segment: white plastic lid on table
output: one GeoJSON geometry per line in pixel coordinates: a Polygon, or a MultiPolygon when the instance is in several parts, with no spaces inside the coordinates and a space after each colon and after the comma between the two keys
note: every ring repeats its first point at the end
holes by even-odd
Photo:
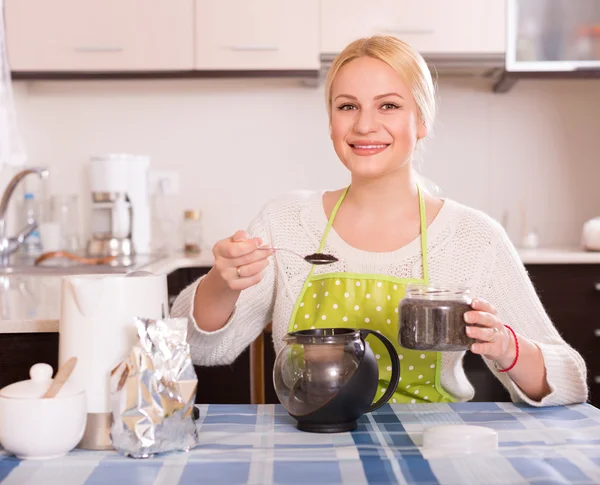
{"type": "Polygon", "coordinates": [[[454,424],[448,424],[446,425],[437,425],[426,428],[423,432],[423,437],[422,450],[425,458],[436,456],[489,453],[497,451],[498,447],[498,433],[493,429],[481,426],[454,424]]]}

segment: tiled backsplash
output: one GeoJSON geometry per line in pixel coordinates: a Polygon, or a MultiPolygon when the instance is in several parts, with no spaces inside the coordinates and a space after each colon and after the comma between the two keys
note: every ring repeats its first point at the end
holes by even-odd
{"type": "MultiPolygon", "coordinates": [[[[83,225],[86,229],[89,195],[85,169],[90,155],[109,152],[133,152],[151,155],[153,169],[180,171],[180,193],[172,202],[178,218],[184,208],[198,208],[204,211],[204,226],[209,244],[245,226],[266,200],[287,190],[336,188],[348,182],[348,176],[330,145],[322,88],[309,88],[290,81],[225,80],[17,82],[16,88],[18,113],[31,164],[51,167],[51,193],[80,193],[83,225]]],[[[596,81],[522,81],[508,94],[493,94],[484,80],[440,80],[439,115],[432,136],[427,139],[419,163],[422,173],[436,182],[447,196],[483,210],[499,220],[506,220],[508,233],[518,242],[521,224],[520,204],[526,207],[527,220],[538,229],[541,245],[577,244],[583,221],[600,213],[600,83],[596,81]]]]}

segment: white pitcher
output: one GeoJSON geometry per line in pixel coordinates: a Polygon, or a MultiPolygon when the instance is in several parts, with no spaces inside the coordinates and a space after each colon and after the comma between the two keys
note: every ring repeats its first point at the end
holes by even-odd
{"type": "Polygon", "coordinates": [[[70,379],[86,390],[88,416],[86,430],[79,447],[89,449],[112,449],[110,437],[111,414],[110,405],[110,373],[127,354],[136,341],[137,335],[134,318],[139,317],[156,319],[168,316],[168,296],[166,275],[129,276],[122,274],[91,274],[66,276],[62,278],[61,298],[61,310],[59,328],[59,365],[74,355],[79,360],[70,379]]]}

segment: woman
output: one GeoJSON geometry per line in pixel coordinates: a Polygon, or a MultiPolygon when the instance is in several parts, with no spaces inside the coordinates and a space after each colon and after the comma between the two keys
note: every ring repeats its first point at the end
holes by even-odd
{"type": "MultiPolygon", "coordinates": [[[[229,364],[272,322],[275,350],[282,348],[282,339],[289,330],[328,326],[327,318],[350,327],[373,328],[397,342],[397,307],[409,282],[468,286],[475,298],[465,320],[480,327],[468,327],[467,334],[477,340],[470,351],[482,355],[489,368],[508,390],[513,398],[537,406],[568,404],[587,401],[586,366],[580,355],[561,338],[544,310],[516,252],[501,226],[485,214],[448,199],[440,199],[420,190],[412,165],[415,148],[431,127],[435,113],[434,86],[427,66],[419,54],[394,37],[380,36],[354,41],[335,60],[326,78],[326,97],[332,143],[338,156],[351,174],[351,186],[333,192],[293,192],[268,203],[248,228],[218,242],[214,248],[215,265],[207,275],[184,290],[173,305],[173,316],[189,316],[193,360],[200,365],[229,364]],[[311,266],[293,254],[259,248],[265,243],[307,255],[318,250],[335,255],[340,261],[328,266],[311,266]]],[[[470,400],[475,393],[462,368],[462,352],[416,352],[397,347],[402,363],[402,378],[391,402],[445,402],[470,400]]],[[[391,369],[383,351],[380,355],[373,342],[380,370],[379,391],[384,393],[391,369]]]]}

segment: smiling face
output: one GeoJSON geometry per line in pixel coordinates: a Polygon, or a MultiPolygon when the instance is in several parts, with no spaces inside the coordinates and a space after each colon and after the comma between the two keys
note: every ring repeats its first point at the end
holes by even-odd
{"type": "Polygon", "coordinates": [[[337,155],[352,174],[353,178],[377,178],[400,169],[408,169],[417,140],[425,136],[428,130],[420,117],[417,105],[409,89],[395,70],[383,61],[367,56],[363,56],[349,62],[339,69],[331,87],[331,138],[337,155]]]}

